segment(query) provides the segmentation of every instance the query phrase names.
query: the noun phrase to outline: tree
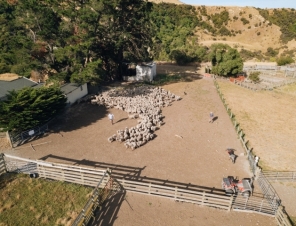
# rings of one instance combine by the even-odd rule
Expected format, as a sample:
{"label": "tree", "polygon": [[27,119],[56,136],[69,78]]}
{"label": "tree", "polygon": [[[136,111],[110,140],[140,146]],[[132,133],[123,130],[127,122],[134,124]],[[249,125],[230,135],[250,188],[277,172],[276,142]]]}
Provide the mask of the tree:
{"label": "tree", "polygon": [[219,44],[213,44],[210,49],[209,58],[212,64],[212,73],[219,75],[226,76],[236,75],[238,73],[242,71],[243,67],[243,61],[239,54],[237,50],[232,48],[228,45],[227,44],[223,44],[217,43]]}
{"label": "tree", "polygon": [[276,61],[278,66],[282,66],[288,64],[294,63],[295,62],[292,57],[288,56],[283,56],[279,57]]}
{"label": "tree", "polygon": [[257,83],[260,81],[260,76],[259,78],[260,72],[251,72],[248,78],[252,81],[252,82]]}
{"label": "tree", "polygon": [[67,98],[63,94],[59,88],[55,87],[43,87],[41,88],[25,88],[21,90],[17,91],[12,91],[7,94],[7,100],[0,102],[0,128],[5,131],[10,131],[17,132],[29,129],[33,127],[44,123],[50,119],[54,117],[62,111],[66,105]]}

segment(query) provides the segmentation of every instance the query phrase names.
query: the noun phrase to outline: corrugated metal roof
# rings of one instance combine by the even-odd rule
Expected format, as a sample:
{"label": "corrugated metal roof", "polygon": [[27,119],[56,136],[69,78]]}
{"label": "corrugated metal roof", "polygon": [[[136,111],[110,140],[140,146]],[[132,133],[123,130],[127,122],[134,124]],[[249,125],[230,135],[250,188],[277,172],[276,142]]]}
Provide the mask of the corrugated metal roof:
{"label": "corrugated metal roof", "polygon": [[38,83],[35,82],[23,77],[16,79],[12,81],[1,81],[0,79],[0,99],[6,98],[5,97],[7,93],[8,95],[8,91],[16,90],[17,91],[22,89],[25,87],[32,87],[37,85]]}
{"label": "corrugated metal roof", "polygon": [[65,84],[60,88],[63,93],[67,95],[68,94],[80,87],[81,85],[74,83],[68,83],[66,84]]}

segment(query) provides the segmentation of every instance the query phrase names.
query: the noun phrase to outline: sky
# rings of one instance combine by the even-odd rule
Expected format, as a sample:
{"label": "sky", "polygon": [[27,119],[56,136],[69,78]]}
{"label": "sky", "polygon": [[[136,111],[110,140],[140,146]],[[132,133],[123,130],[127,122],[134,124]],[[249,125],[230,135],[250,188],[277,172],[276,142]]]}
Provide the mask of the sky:
{"label": "sky", "polygon": [[296,0],[178,0],[186,4],[195,5],[217,6],[251,6],[259,8],[292,8],[296,9]]}

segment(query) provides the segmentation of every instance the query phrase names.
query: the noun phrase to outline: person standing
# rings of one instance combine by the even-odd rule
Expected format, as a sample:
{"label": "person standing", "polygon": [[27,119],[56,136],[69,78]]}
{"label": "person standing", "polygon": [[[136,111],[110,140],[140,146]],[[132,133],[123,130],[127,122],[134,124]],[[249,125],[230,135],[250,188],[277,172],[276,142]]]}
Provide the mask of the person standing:
{"label": "person standing", "polygon": [[112,125],[113,125],[114,115],[111,113],[109,113],[108,116],[109,120],[110,120]]}
{"label": "person standing", "polygon": [[214,113],[212,112],[210,112],[210,116],[209,123],[213,123],[214,115]]}

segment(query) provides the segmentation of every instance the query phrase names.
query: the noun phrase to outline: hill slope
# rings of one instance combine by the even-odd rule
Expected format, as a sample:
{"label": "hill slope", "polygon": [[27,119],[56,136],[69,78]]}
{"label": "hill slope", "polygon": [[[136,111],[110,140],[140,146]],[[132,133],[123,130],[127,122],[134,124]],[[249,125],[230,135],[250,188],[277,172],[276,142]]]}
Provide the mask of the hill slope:
{"label": "hill slope", "polygon": [[[196,28],[195,35],[198,37],[199,43],[208,46],[216,42],[229,44],[230,46],[251,51],[261,51],[262,53],[266,53],[268,48],[270,47],[278,50],[280,54],[286,50],[294,50],[296,53],[296,41],[295,39],[286,43],[281,42],[281,37],[282,33],[280,27],[272,23],[261,16],[259,10],[253,7],[238,7],[234,6],[230,7],[208,6],[194,6],[199,13],[198,18],[204,22],[209,29],[201,28],[202,27]],[[162,2],[178,4],[184,4],[177,0],[151,0],[151,2],[160,3]],[[214,34],[211,29],[215,29],[219,33],[224,33],[224,35]],[[222,21],[221,17],[223,14],[227,16],[227,20]],[[220,32],[222,28],[223,32]]]}

